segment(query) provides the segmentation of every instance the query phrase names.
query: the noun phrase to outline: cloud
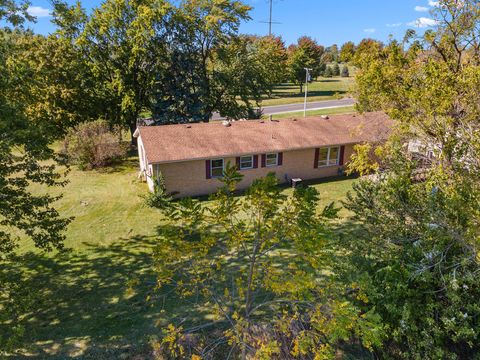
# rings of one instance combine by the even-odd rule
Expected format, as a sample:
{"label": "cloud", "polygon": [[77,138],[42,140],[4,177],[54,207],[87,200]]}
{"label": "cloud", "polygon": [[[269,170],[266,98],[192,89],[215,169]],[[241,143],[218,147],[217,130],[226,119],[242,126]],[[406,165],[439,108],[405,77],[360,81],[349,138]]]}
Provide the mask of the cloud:
{"label": "cloud", "polygon": [[409,26],[413,26],[419,28],[424,28],[434,26],[438,24],[437,20],[436,20],[429,18],[424,17],[420,17],[414,21],[408,23]]}
{"label": "cloud", "polygon": [[429,8],[428,7],[420,6],[415,6],[414,10],[418,12],[428,12]]}
{"label": "cloud", "polygon": [[369,28],[362,30],[366,33],[375,33],[376,31],[376,29],[374,28]]}
{"label": "cloud", "polygon": [[394,23],[386,24],[386,26],[391,28],[395,27],[399,27],[403,25],[404,24],[400,22],[398,23]]}
{"label": "cloud", "polygon": [[435,1],[429,0],[428,2],[429,6],[434,7],[440,6],[439,5],[439,1]]}
{"label": "cloud", "polygon": [[38,18],[41,17],[47,17],[51,16],[51,12],[49,9],[41,7],[42,6],[29,6],[27,9],[27,11],[30,15]]}

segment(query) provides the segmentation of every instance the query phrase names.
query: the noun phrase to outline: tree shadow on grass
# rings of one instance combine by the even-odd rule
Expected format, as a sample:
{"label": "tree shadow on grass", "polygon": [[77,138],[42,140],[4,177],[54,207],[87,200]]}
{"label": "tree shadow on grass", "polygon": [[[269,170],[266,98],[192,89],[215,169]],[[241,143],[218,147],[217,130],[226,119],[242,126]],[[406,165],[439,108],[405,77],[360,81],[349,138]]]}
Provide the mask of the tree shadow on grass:
{"label": "tree shadow on grass", "polygon": [[[51,257],[31,252],[17,257],[12,262],[2,265],[2,271],[12,278],[22,280],[22,285],[31,290],[36,302],[31,313],[26,314],[24,323],[26,330],[24,344],[11,358],[27,358],[29,354],[37,358],[62,359],[78,356],[82,358],[117,359],[119,354],[140,351],[149,335],[159,334],[160,328],[164,323],[166,314],[170,317],[183,310],[177,307],[174,298],[169,301],[148,301],[147,297],[153,292],[155,285],[155,276],[152,265],[151,252],[155,242],[155,237],[136,236],[128,239],[122,239],[110,246],[100,246],[87,243],[87,250],[69,251]],[[0,333],[8,331],[8,324],[0,324]]]}
{"label": "tree shadow on grass", "polygon": [[[127,239],[120,239],[112,245],[104,246],[88,243],[85,250],[72,250],[52,256],[30,252],[16,257],[13,261],[1,265],[1,271],[17,281],[31,292],[36,301],[30,313],[24,314],[25,336],[23,345],[10,357],[15,359],[32,358],[64,359],[74,357],[84,359],[151,359],[151,350],[148,344],[149,336],[159,336],[161,328],[171,322],[177,324],[188,318],[186,325],[204,322],[209,310],[200,310],[188,299],[180,299],[168,286],[155,293],[156,278],[152,258],[152,251],[158,241],[156,236],[135,236]],[[224,267],[227,272],[241,272],[246,265],[233,260]],[[286,268],[293,253],[277,257],[275,261],[280,268]],[[0,335],[7,331],[9,324],[0,324]],[[157,227],[158,235],[169,226]],[[212,257],[222,253],[217,248]],[[264,293],[262,297],[269,298],[270,294]]]}
{"label": "tree shadow on grass", "polygon": [[110,165],[102,168],[95,169],[96,172],[109,174],[116,173],[123,173],[129,171],[134,171],[139,168],[138,162],[138,158],[136,155],[132,155],[127,158],[118,160],[114,162]]}

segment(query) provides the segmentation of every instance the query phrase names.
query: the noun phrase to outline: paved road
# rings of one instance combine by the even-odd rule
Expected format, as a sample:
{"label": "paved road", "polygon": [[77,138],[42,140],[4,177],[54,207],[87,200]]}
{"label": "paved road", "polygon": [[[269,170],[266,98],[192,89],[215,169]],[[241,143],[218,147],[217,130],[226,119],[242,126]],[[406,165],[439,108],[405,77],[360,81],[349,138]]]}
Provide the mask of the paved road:
{"label": "paved road", "polygon": [[[351,98],[344,98],[346,99],[335,100],[331,100],[311,102],[307,103],[307,110],[316,110],[349,106],[353,105],[355,102],[355,100]],[[304,103],[294,103],[296,104],[279,105],[262,107],[263,115],[271,115],[289,113],[303,111],[304,107]],[[215,120],[219,120],[222,118],[216,112],[211,119]]]}

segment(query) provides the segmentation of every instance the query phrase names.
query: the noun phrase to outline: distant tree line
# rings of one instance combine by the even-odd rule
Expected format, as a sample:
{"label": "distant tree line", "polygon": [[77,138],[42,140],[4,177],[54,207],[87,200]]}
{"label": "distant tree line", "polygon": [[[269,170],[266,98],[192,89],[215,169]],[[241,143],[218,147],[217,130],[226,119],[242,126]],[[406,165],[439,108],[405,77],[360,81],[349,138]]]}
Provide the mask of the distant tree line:
{"label": "distant tree line", "polygon": [[[13,44],[6,55],[7,61],[17,80],[12,89],[17,101],[21,101],[30,119],[47,127],[58,137],[63,136],[69,128],[83,122],[103,119],[113,126],[117,125],[134,132],[137,119],[143,114],[150,114],[157,124],[209,121],[214,112],[233,119],[259,117],[255,110],[263,98],[271,95],[276,84],[289,81],[298,84],[301,91],[306,78],[305,69],[310,67],[312,80],[320,76],[349,76],[347,63],[352,61],[356,52],[368,46],[368,39],[356,46],[351,42],[343,45],[339,51],[337,44],[326,48],[307,36],[287,48],[281,38],[241,35],[238,30],[241,21],[249,19],[249,7],[240,2],[215,0],[184,1],[177,5],[166,0],[146,0],[133,2],[124,0],[107,0],[88,14],[79,2],[71,5],[61,0],[53,0],[52,19],[57,31],[47,36],[35,34],[21,27],[1,29],[2,36]],[[15,20],[19,13],[9,16]]]}

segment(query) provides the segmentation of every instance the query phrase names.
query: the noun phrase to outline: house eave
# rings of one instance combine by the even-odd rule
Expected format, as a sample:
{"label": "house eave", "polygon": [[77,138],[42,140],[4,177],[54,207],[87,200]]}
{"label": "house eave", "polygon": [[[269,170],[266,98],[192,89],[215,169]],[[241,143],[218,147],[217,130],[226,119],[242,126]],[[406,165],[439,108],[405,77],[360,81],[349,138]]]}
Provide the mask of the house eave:
{"label": "house eave", "polygon": [[304,150],[326,147],[340,146],[347,145],[352,145],[361,143],[366,141],[356,141],[352,142],[335,144],[321,145],[304,147],[286,148],[288,149],[271,150],[260,152],[235,153],[221,154],[212,156],[204,157],[187,158],[183,159],[175,160],[170,160],[153,162],[149,162],[149,165],[157,165],[186,162],[207,160],[219,158],[234,157],[238,157],[259,154],[273,153]]}

